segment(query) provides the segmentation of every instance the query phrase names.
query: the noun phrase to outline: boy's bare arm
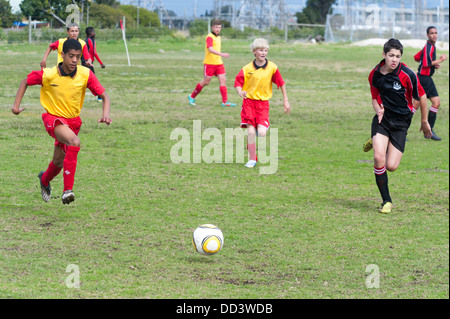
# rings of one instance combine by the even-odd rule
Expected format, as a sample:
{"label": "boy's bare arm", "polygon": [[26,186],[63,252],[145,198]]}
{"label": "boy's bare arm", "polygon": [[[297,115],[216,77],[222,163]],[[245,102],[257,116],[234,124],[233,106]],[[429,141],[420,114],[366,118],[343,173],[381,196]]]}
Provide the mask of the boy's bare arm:
{"label": "boy's bare arm", "polygon": [[40,63],[40,67],[43,68],[47,67],[46,66],[46,60],[48,56],[52,50],[50,46],[48,46],[44,54],[44,56]]}
{"label": "boy's bare arm", "polygon": [[286,114],[290,114],[290,104],[288,99],[287,92],[285,84],[283,84],[280,89],[281,89],[283,96],[284,111]]}
{"label": "boy's bare arm", "polygon": [[424,137],[429,138],[431,138],[432,133],[431,128],[428,122],[428,114],[427,101],[427,97],[425,94],[420,97],[421,121],[421,127],[419,131],[423,131]]}
{"label": "boy's bare arm", "polygon": [[240,86],[236,87],[235,87],[238,94],[241,98],[245,99],[247,98],[246,94],[247,96],[247,92],[242,90],[242,87],[238,87]]}
{"label": "boy's bare arm", "polygon": [[112,123],[112,119],[110,117],[110,100],[109,95],[105,92],[101,93],[103,94],[99,94],[99,97],[102,98],[102,103],[103,111],[102,116],[98,121],[98,123],[104,123],[108,125]]}
{"label": "boy's bare arm", "polygon": [[229,56],[229,54],[227,53],[222,53],[216,50],[212,47],[208,47],[208,51],[213,54],[215,54],[225,58],[228,58]]}
{"label": "boy's bare arm", "polygon": [[24,109],[25,108],[20,108],[20,105],[28,86],[26,78],[22,80],[17,91],[14,104],[12,108],[12,112],[16,115],[19,115]]}

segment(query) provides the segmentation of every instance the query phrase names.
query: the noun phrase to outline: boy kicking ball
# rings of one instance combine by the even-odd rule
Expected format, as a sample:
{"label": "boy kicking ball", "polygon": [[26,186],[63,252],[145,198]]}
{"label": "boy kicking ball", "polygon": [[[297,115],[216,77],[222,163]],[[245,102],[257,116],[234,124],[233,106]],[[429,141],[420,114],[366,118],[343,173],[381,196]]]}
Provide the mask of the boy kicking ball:
{"label": "boy kicking ball", "polygon": [[256,136],[265,137],[270,126],[269,117],[269,100],[272,96],[272,83],[274,83],[280,88],[283,95],[284,103],[284,112],[290,114],[290,104],[288,100],[285,83],[276,65],[272,62],[267,60],[269,45],[266,39],[259,38],[254,40],[251,46],[253,53],[255,57],[254,61],[243,67],[235,79],[235,87],[238,94],[243,100],[241,111],[241,127],[248,129],[247,146],[249,154],[249,161],[244,165],[249,168],[255,167],[257,162],[256,145]]}
{"label": "boy kicking ball", "polygon": [[75,200],[73,190],[75,174],[77,166],[77,156],[80,149],[80,140],[78,135],[82,122],[79,116],[83,105],[86,88],[90,89],[93,94],[101,97],[103,101],[103,114],[97,123],[111,124],[110,113],[110,99],[92,71],[78,64],[82,54],[82,46],[76,39],[68,39],[63,45],[61,54],[62,62],[52,68],[46,68],[40,71],[32,71],[20,84],[12,110],[15,115],[19,115],[24,109],[19,106],[29,85],[41,85],[40,102],[46,111],[42,117],[47,133],[55,139],[53,158],[46,171],[38,174],[41,190],[42,199],[47,203],[51,197],[51,189],[50,182],[63,170],[63,176],[64,187],[61,199],[63,204],[68,204]]}

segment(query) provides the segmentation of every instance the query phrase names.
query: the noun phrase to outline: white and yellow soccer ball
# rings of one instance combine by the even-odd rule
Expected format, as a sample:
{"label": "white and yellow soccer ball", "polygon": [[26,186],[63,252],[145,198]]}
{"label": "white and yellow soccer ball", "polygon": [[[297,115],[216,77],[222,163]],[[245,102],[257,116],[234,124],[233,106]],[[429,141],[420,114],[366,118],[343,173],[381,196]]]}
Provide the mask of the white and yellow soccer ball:
{"label": "white and yellow soccer ball", "polygon": [[210,224],[204,224],[196,228],[193,233],[193,244],[195,248],[200,254],[207,255],[213,255],[221,250],[224,242],[224,237],[222,232],[217,226]]}

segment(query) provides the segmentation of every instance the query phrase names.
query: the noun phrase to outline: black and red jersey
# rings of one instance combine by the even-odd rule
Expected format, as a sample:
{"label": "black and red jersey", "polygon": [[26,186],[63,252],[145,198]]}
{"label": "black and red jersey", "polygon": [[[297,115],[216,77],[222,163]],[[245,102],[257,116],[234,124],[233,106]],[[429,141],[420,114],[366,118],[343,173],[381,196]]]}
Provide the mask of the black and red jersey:
{"label": "black and red jersey", "polygon": [[390,73],[384,75],[380,72],[381,68],[385,63],[383,59],[371,72],[368,79],[370,84],[371,94],[373,99],[377,99],[380,103],[380,98],[384,107],[398,114],[408,115],[412,115],[413,103],[413,99],[419,100],[419,97],[425,94],[425,93],[417,77],[416,73],[403,63],[400,63],[398,67]]}
{"label": "black and red jersey", "polygon": [[436,60],[436,48],[434,44],[429,41],[427,41],[427,42],[423,49],[417,53],[414,57],[415,61],[419,62],[418,74],[427,76],[431,76],[434,74],[435,70],[435,66],[432,65],[432,61]]}

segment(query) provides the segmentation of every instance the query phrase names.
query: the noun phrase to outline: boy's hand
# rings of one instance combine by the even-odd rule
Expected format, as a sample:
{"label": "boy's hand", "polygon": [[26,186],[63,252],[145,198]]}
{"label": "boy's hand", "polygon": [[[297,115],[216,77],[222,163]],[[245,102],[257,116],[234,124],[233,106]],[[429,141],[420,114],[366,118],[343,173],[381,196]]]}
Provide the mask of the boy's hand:
{"label": "boy's hand", "polygon": [[246,99],[247,97],[247,92],[245,91],[241,91],[240,90],[239,95],[241,98]]}
{"label": "boy's hand", "polygon": [[13,114],[18,115],[23,111],[24,111],[24,108],[17,107],[13,106],[12,109],[11,108]]}
{"label": "boy's hand", "polygon": [[42,60],[40,63],[40,67],[42,68],[46,68],[46,60]]}
{"label": "boy's hand", "polygon": [[442,56],[441,54],[440,61],[442,62],[446,60],[447,60],[447,55],[443,54]]}
{"label": "boy's hand", "polygon": [[284,103],[284,113],[286,114],[290,114],[290,104],[288,100],[285,100]]}
{"label": "boy's hand", "polygon": [[381,123],[382,120],[384,115],[384,107],[382,103],[380,106],[380,108],[377,112],[378,119],[378,123]]}
{"label": "boy's hand", "polygon": [[432,133],[431,128],[428,122],[421,122],[421,127],[419,131],[423,131],[424,137],[429,139],[430,137],[431,139]]}
{"label": "boy's hand", "polygon": [[106,66],[103,64],[101,64],[101,68],[105,68]]}
{"label": "boy's hand", "polygon": [[112,123],[112,119],[111,119],[108,117],[104,116],[98,120],[98,123],[104,123],[108,125],[110,125]]}
{"label": "boy's hand", "polygon": [[222,53],[221,56],[225,58],[228,58],[230,56],[229,53]]}

